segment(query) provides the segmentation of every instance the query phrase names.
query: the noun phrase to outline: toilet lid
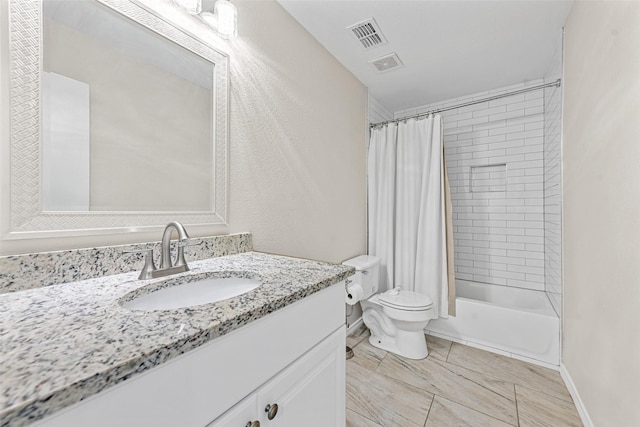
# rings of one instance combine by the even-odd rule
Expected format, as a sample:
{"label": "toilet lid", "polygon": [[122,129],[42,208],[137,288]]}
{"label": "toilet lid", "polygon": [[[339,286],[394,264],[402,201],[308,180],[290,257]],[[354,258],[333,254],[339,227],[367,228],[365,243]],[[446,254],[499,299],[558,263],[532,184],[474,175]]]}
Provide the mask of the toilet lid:
{"label": "toilet lid", "polygon": [[432,305],[432,300],[427,296],[420,293],[409,291],[396,289],[392,289],[379,295],[379,300],[381,305],[393,308],[412,310],[418,310],[429,309]]}

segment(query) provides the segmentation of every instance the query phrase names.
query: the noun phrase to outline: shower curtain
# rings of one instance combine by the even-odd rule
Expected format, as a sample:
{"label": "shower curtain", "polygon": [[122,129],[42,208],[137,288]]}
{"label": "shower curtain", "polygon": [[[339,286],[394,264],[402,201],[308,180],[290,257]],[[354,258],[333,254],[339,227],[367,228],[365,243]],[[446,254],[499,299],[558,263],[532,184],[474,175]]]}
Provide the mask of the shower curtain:
{"label": "shower curtain", "polygon": [[448,291],[447,226],[445,216],[445,183],[441,115],[431,115],[425,119],[394,123],[372,130],[368,154],[368,187],[369,253],[381,259],[381,285],[387,288],[397,287],[422,293],[429,296],[433,302],[433,317],[448,317]]}

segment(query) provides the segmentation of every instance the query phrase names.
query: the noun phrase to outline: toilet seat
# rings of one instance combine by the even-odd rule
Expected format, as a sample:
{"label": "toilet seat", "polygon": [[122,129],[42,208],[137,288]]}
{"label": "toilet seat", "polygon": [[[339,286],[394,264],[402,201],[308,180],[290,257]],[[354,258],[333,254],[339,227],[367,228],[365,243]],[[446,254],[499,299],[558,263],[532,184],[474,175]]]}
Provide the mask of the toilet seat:
{"label": "toilet seat", "polygon": [[379,295],[379,303],[383,306],[399,310],[412,311],[424,311],[430,309],[433,304],[432,300],[427,296],[416,292],[396,289],[392,289]]}

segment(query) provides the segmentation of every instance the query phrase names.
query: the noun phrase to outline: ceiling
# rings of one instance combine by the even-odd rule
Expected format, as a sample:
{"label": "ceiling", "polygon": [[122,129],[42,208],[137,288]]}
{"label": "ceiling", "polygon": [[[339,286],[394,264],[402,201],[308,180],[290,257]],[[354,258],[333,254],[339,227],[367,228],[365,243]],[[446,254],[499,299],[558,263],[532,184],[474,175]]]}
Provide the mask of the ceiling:
{"label": "ceiling", "polygon": [[[570,0],[541,0],[533,1],[449,0],[445,1],[423,0],[404,1],[400,0],[278,0],[280,4],[369,89],[370,93],[380,101],[391,111],[397,111],[435,102],[541,78],[551,69],[554,51],[561,46],[561,32],[572,4]],[[375,18],[388,43],[366,50],[347,27],[371,17]],[[403,64],[401,68],[381,73],[368,62],[392,52],[396,52]]]}

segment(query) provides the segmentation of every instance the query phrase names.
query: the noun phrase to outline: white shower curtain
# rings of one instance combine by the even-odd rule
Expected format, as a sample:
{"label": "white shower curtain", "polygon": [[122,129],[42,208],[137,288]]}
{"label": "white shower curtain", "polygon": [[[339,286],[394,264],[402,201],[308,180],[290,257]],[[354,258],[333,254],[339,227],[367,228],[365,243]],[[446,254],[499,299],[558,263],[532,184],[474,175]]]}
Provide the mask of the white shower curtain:
{"label": "white shower curtain", "polygon": [[397,287],[422,293],[430,297],[434,304],[433,317],[448,317],[448,285],[444,193],[442,125],[441,115],[431,115],[425,119],[389,124],[381,128],[372,130],[368,154],[368,187],[369,253],[382,259],[381,284],[387,288]]}

